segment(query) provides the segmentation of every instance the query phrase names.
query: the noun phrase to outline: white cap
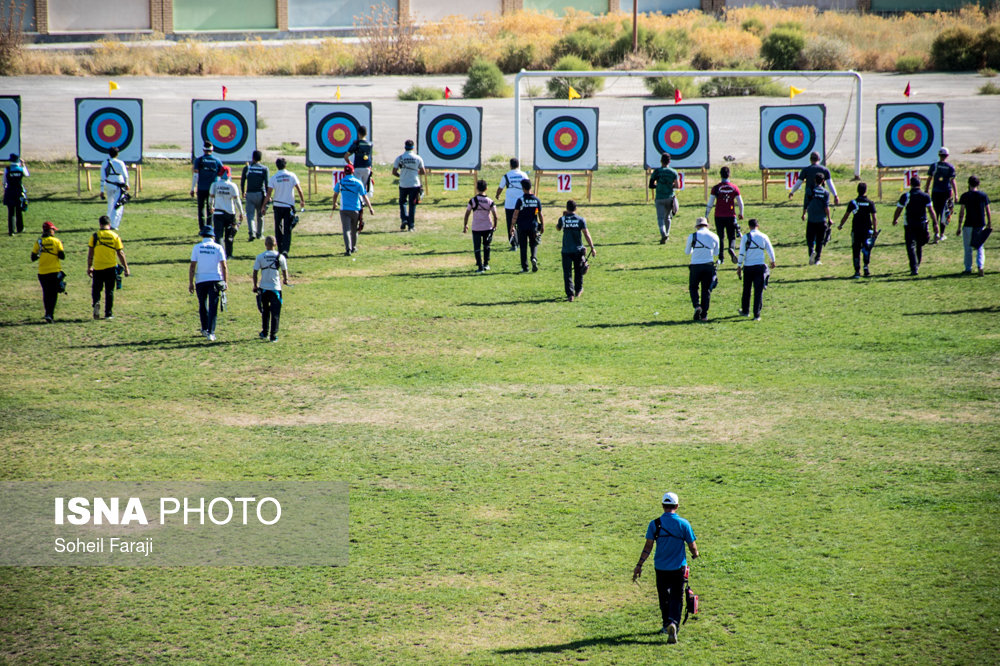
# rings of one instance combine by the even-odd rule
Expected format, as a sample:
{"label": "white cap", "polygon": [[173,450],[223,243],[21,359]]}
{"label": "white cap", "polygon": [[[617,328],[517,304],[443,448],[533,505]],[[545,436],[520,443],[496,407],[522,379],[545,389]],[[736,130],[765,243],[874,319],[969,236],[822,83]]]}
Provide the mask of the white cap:
{"label": "white cap", "polygon": [[666,492],[663,496],[661,504],[677,506],[679,502],[677,494],[670,492]]}
{"label": "white cap", "polygon": [[696,229],[703,226],[707,227],[709,224],[706,217],[698,217],[695,222],[695,227]]}
{"label": "white cap", "polygon": [[948,148],[947,148],[943,146],[939,149],[938,154],[941,155],[948,155],[950,154]]}

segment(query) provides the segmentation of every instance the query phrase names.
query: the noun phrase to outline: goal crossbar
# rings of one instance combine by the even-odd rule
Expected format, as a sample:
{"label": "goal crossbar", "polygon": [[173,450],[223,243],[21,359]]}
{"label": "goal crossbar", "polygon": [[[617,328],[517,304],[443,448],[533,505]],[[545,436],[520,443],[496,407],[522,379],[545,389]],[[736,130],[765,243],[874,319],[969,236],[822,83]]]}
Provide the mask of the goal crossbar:
{"label": "goal crossbar", "polygon": [[854,176],[860,179],[862,96],[863,88],[861,75],[853,70],[843,71],[805,71],[791,70],[769,71],[714,71],[710,70],[700,71],[619,70],[587,71],[532,71],[522,70],[515,76],[514,91],[514,156],[520,160],[521,132],[521,118],[520,114],[521,96],[520,82],[522,78],[591,77],[636,77],[640,78],[659,77],[722,77],[726,78],[741,77],[832,77],[853,78],[856,82],[855,119],[856,123],[855,142]]}

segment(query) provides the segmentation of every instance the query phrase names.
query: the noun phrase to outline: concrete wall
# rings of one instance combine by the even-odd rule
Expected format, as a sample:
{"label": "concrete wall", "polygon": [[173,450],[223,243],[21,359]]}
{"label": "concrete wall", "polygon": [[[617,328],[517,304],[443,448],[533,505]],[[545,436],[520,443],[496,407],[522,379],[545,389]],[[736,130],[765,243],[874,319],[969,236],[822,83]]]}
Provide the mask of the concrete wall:
{"label": "concrete wall", "polygon": [[[321,28],[351,28],[364,15],[371,11],[372,4],[371,0],[288,0],[288,27],[292,29]],[[396,1],[384,2],[393,10],[398,10],[398,5]]]}
{"label": "concrete wall", "polygon": [[150,5],[149,0],[47,0],[49,33],[74,32],[116,32],[147,31],[151,29]]}
{"label": "concrete wall", "polygon": [[810,6],[815,7],[820,10],[849,10],[853,11],[859,9],[859,0],[770,0],[766,2],[761,2],[761,0],[725,0],[726,7],[743,7],[757,5],[784,7],[791,7]]}
{"label": "concrete wall", "polygon": [[173,28],[177,31],[229,31],[278,29],[277,6],[276,0],[173,0]]}
{"label": "concrete wall", "polygon": [[[932,11],[941,10],[957,10],[966,5],[978,3],[974,0],[871,0],[871,11],[876,12]],[[978,4],[983,5],[990,5],[980,0]]]}
{"label": "concrete wall", "polygon": [[[439,20],[449,15],[458,15],[470,17],[487,13],[500,14],[502,10],[502,0],[464,0],[460,3],[438,0],[410,0],[410,15],[416,22],[431,22]],[[578,2],[580,0],[562,0],[562,4]],[[605,7],[603,11],[607,11],[607,0],[603,0]]]}
{"label": "concrete wall", "polygon": [[575,9],[588,12],[595,15],[600,15],[608,13],[609,9],[608,0],[524,0],[523,5],[523,9],[541,12],[549,11],[558,16],[564,15],[566,7],[572,7]]}
{"label": "concrete wall", "polygon": [[[641,13],[657,13],[668,14],[675,13],[682,10],[698,10],[702,8],[702,4],[701,0],[638,0],[638,11]],[[631,0],[621,0],[621,10],[630,13],[632,5]]]}

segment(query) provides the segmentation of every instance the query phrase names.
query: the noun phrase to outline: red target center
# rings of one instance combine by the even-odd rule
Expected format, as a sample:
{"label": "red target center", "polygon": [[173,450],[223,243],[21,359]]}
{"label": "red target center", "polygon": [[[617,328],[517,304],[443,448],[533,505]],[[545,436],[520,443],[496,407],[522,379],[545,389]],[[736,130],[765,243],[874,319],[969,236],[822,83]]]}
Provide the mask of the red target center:
{"label": "red target center", "polygon": [[781,138],[781,142],[784,147],[795,149],[801,146],[805,139],[805,132],[799,128],[793,127],[782,129]]}
{"label": "red target center", "polygon": [[575,148],[579,140],[577,133],[570,129],[566,128],[562,128],[555,133],[554,140],[556,148],[560,150],[567,151]]}
{"label": "red target center", "polygon": [[461,141],[461,133],[458,128],[453,125],[444,125],[437,130],[436,137],[437,141],[440,146],[444,148],[449,149],[456,147]]}
{"label": "red target center", "polygon": [[666,129],[664,133],[666,144],[671,148],[677,149],[686,145],[689,137],[687,129],[681,126],[671,126]]}
{"label": "red target center", "polygon": [[897,141],[902,145],[908,148],[918,145],[923,140],[923,131],[919,126],[913,123],[906,123],[898,128],[896,134]]}
{"label": "red target center", "polygon": [[235,124],[229,120],[221,120],[213,126],[213,137],[225,143],[231,141],[232,141],[237,132]]}
{"label": "red target center", "polygon": [[351,141],[352,133],[349,127],[341,122],[330,126],[326,133],[326,137],[331,145],[339,148],[347,146]]}
{"label": "red target center", "polygon": [[118,122],[110,120],[105,120],[100,122],[97,128],[98,135],[101,140],[109,143],[114,142],[121,138],[122,134],[122,127]]}

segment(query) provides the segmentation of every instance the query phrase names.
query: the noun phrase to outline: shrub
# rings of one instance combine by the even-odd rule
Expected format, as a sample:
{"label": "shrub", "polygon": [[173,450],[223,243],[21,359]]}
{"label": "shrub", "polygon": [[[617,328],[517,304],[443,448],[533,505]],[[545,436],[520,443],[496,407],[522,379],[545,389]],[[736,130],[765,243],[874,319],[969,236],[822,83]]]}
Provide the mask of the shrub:
{"label": "shrub", "polygon": [[804,35],[799,31],[787,28],[777,28],[768,35],[763,41],[760,53],[769,69],[784,70],[796,69],[798,65],[805,43]]}
{"label": "shrub", "polygon": [[396,12],[385,5],[373,6],[370,12],[361,17],[357,28],[358,44],[356,65],[360,74],[403,74],[422,73],[422,66],[417,56],[415,33],[415,26],[408,20],[400,21]]}
{"label": "shrub", "polygon": [[[602,77],[575,78],[571,77],[554,77],[548,81],[547,87],[550,94],[557,98],[567,98],[569,87],[573,87],[583,98],[591,97],[597,92],[603,89],[604,81]],[[577,56],[563,56],[554,66],[554,71],[584,71],[593,69],[589,64]]]}
{"label": "shrub", "polygon": [[399,90],[397,93],[397,98],[402,101],[425,101],[440,100],[444,98],[444,90],[436,87],[423,87],[415,84],[406,90]]}
{"label": "shrub", "polygon": [[[639,53],[652,60],[676,62],[682,59],[686,56],[690,46],[690,41],[686,32],[682,30],[673,30],[660,33],[649,29],[643,26],[639,26],[636,34]],[[620,33],[613,43],[602,53],[601,57],[597,63],[606,66],[614,66],[622,62],[632,51],[632,35],[631,26],[626,26]]]}
{"label": "shrub", "polygon": [[[670,99],[674,98],[675,90],[679,89],[684,98],[698,97],[699,89],[693,78],[687,77],[656,77],[644,79],[644,84],[654,97]],[[659,62],[653,67],[658,70],[665,70],[678,69],[665,62]]]}
{"label": "shrub", "polygon": [[839,70],[848,69],[851,65],[851,56],[847,45],[837,39],[820,36],[811,39],[802,51],[798,63],[799,69],[814,70]]}
{"label": "shrub", "polygon": [[980,65],[980,59],[977,52],[976,35],[970,28],[963,26],[956,26],[942,31],[934,40],[931,46],[931,58],[936,69],[947,71],[961,71],[977,69]]}
{"label": "shrub", "polygon": [[499,67],[494,63],[481,59],[475,61],[469,69],[468,76],[462,90],[463,97],[470,98],[490,98],[510,96],[511,90],[505,81]]}
{"label": "shrub", "polygon": [[714,77],[700,86],[700,94],[704,97],[751,96],[761,96],[782,97],[788,94],[787,88],[766,77]]}
{"label": "shrub", "polygon": [[982,95],[996,95],[1000,94],[1000,86],[992,82],[988,82],[979,87],[978,93]]}
{"label": "shrub", "polygon": [[497,63],[501,71],[505,73],[516,73],[523,69],[531,69],[537,58],[537,51],[535,45],[530,42],[521,43],[515,40],[511,40],[505,46],[501,56]]}
{"label": "shrub", "polygon": [[23,37],[22,26],[25,10],[25,3],[15,2],[5,2],[4,7],[0,9],[0,75],[9,75],[14,72],[15,64],[22,54]]}
{"label": "shrub", "polygon": [[601,60],[610,40],[611,34],[599,34],[607,30],[598,30],[600,24],[587,24],[561,38],[553,48],[553,55],[558,58],[566,56],[575,56],[589,63],[597,63]]}
{"label": "shrub", "polygon": [[916,55],[907,55],[899,57],[895,64],[895,69],[897,72],[909,74],[915,73],[923,70],[925,66],[924,58]]}
{"label": "shrub", "polygon": [[1000,26],[996,25],[991,25],[980,32],[977,38],[976,49],[979,53],[981,60],[980,64],[990,68],[1000,68]]}
{"label": "shrub", "polygon": [[760,38],[766,31],[766,27],[762,20],[757,17],[753,16],[744,21],[740,26],[743,31],[748,32]]}
{"label": "shrub", "polygon": [[991,68],[987,67],[986,68],[980,69],[978,73],[981,76],[987,78],[992,78],[997,76],[997,71]]}

